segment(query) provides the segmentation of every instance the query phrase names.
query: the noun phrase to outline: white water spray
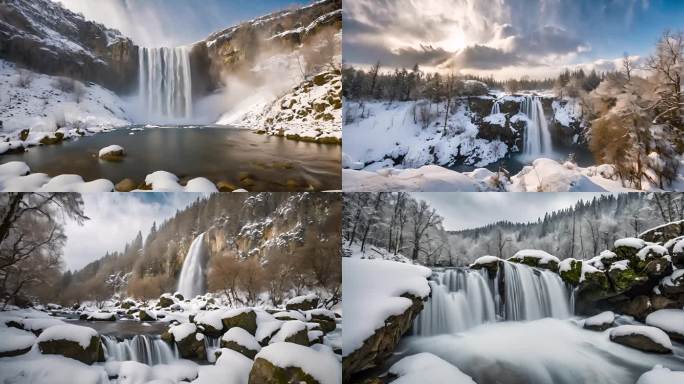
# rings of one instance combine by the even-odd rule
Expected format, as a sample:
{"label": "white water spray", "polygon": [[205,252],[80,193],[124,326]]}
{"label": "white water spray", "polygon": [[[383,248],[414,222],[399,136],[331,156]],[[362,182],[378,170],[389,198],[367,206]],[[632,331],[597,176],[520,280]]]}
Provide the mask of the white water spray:
{"label": "white water spray", "polygon": [[550,154],[552,151],[552,146],[551,137],[541,101],[538,96],[526,96],[521,103],[520,113],[526,114],[529,120],[525,134],[525,141],[523,150],[523,154],[530,157],[537,158],[545,154]]}
{"label": "white water spray", "polygon": [[171,347],[159,337],[153,337],[145,335],[137,335],[130,339],[126,339],[119,341],[115,337],[103,335],[101,338],[105,347],[106,361],[135,361],[149,365],[168,364],[180,359],[179,353],[175,345]]}
{"label": "white water spray", "polygon": [[205,234],[203,233],[194,239],[187,254],[182,267],[179,279],[177,291],[181,293],[186,298],[192,298],[203,293],[205,282],[205,275],[203,261],[205,252],[203,239]]}
{"label": "white water spray", "polygon": [[490,115],[492,115],[501,113],[500,110],[500,106],[498,100],[495,100],[491,110]]}
{"label": "white water spray", "polygon": [[570,293],[561,278],[553,272],[534,268],[525,265],[503,262],[503,269],[491,280],[485,270],[473,270],[466,268],[451,269],[437,273],[438,278],[430,282],[433,294],[414,323],[414,334],[422,336],[455,333],[486,323],[494,322],[498,320],[521,321],[533,320],[549,317],[564,319],[571,316],[570,302]]}
{"label": "white water spray", "polygon": [[175,48],[141,48],[139,55],[139,93],[141,102],[145,105],[149,118],[156,119],[189,119],[192,115],[192,84],[189,55],[189,49],[185,46]]}

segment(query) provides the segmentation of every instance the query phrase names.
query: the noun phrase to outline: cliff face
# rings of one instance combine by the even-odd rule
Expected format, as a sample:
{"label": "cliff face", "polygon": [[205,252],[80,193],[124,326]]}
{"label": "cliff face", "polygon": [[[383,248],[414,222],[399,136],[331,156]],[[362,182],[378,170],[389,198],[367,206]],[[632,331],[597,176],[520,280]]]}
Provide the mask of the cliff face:
{"label": "cliff face", "polygon": [[138,49],[131,40],[122,36],[118,31],[107,28],[103,25],[85,20],[83,16],[72,12],[64,8],[59,4],[49,0],[13,0],[0,3],[0,58],[10,61],[34,71],[51,75],[65,76],[84,81],[95,82],[120,93],[130,92],[137,83],[138,61]]}
{"label": "cliff face", "polygon": [[254,66],[264,59],[274,55],[291,53],[299,47],[317,39],[321,33],[330,29],[339,31],[342,27],[342,0],[323,0],[306,7],[276,12],[226,29],[212,34],[205,40],[194,45],[192,51],[191,60],[194,75],[198,75],[196,82],[206,87],[206,92],[221,85],[224,75],[243,74],[252,71]]}

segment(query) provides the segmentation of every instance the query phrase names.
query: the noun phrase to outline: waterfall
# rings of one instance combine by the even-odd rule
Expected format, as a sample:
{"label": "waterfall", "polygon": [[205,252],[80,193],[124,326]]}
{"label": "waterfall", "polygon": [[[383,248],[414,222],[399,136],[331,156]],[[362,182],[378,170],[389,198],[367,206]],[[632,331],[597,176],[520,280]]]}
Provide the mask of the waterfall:
{"label": "waterfall", "polygon": [[190,118],[192,114],[192,84],[190,68],[189,51],[188,47],[178,47],[176,48],[141,48],[139,56],[139,93],[141,101],[146,108],[149,117],[157,119],[170,118]]}
{"label": "waterfall", "polygon": [[523,154],[530,157],[539,157],[544,154],[549,154],[552,150],[551,138],[541,100],[538,96],[525,96],[521,104],[520,112],[526,115],[528,119],[523,150]]}
{"label": "waterfall", "polygon": [[498,100],[495,100],[491,110],[490,115],[492,115],[501,113],[500,110],[500,106]]}
{"label": "waterfall", "polygon": [[205,233],[203,233],[194,239],[183,263],[179,279],[177,291],[181,293],[186,298],[192,298],[203,293],[205,285],[204,262],[204,254],[205,252],[203,238]]}
{"label": "waterfall", "polygon": [[534,320],[546,317],[569,318],[572,312],[569,301],[571,295],[562,279],[555,273],[547,270],[532,268],[526,265],[503,262],[503,269],[490,278],[485,270],[473,270],[466,268],[449,269],[445,271],[436,273],[436,278],[430,281],[432,292],[431,297],[415,321],[413,330],[415,335],[425,336],[459,332],[482,324],[499,320],[510,321]]}
{"label": "waterfall", "polygon": [[135,361],[149,365],[168,364],[179,359],[179,353],[175,345],[171,347],[159,337],[155,337],[144,335],[137,335],[130,339],[125,339],[120,341],[113,336],[101,336],[105,349],[106,361]]}
{"label": "waterfall", "polygon": [[216,360],[215,352],[220,349],[220,338],[215,337],[204,336],[204,344],[207,357],[207,361],[213,364]]}

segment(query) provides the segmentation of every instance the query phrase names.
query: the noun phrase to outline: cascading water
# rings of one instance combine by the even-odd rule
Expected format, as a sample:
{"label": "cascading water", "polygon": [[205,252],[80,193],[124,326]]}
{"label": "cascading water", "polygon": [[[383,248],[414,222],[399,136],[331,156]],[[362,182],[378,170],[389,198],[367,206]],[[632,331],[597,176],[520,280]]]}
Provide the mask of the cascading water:
{"label": "cascading water", "polygon": [[155,119],[182,118],[186,119],[192,116],[192,83],[190,67],[189,50],[186,46],[175,48],[141,48],[139,56],[139,93],[142,101],[147,109],[148,117]]}
{"label": "cascading water", "polygon": [[570,293],[565,284],[558,275],[550,271],[532,268],[526,265],[503,262],[503,270],[490,280],[485,270],[473,270],[466,268],[449,269],[442,272],[437,272],[437,278],[430,282],[432,290],[431,298],[415,321],[414,328],[414,335],[426,336],[459,332],[485,323],[494,322],[498,320],[517,321],[533,320],[547,317],[562,318],[569,318],[572,312],[570,308]]}
{"label": "cascading water", "polygon": [[525,140],[523,150],[523,154],[530,157],[539,157],[544,154],[548,154],[552,152],[552,146],[551,137],[541,101],[538,96],[526,96],[521,103],[520,112],[526,115],[529,120],[525,134]]}
{"label": "cascading water", "polygon": [[490,115],[492,115],[501,113],[500,110],[500,106],[498,100],[495,100],[491,110]]}
{"label": "cascading water", "polygon": [[177,290],[186,298],[191,298],[203,293],[205,285],[204,260],[205,249],[203,239],[205,234],[203,233],[194,239],[187,254],[182,267],[179,279]]}
{"label": "cascading water", "polygon": [[121,341],[112,336],[107,336],[103,335],[101,338],[105,347],[106,361],[134,361],[150,365],[167,364],[180,359],[179,353],[174,344],[172,347],[158,337],[143,335],[137,335],[130,339],[125,339]]}

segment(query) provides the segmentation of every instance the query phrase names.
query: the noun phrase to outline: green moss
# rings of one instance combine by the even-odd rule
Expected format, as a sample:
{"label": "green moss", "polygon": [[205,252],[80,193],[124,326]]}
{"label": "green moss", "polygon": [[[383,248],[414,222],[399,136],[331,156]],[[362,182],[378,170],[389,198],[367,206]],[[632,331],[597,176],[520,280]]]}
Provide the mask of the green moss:
{"label": "green moss", "polygon": [[222,321],[224,328],[224,332],[234,327],[239,327],[244,329],[253,335],[255,335],[257,326],[256,321],[256,313],[252,310],[250,310],[228,318],[223,318]]}
{"label": "green moss", "polygon": [[580,281],[581,277],[582,265],[582,261],[578,260],[572,260],[570,263],[571,267],[570,270],[560,271],[559,273],[562,279],[566,282],[573,285],[578,285]]}
{"label": "green moss", "polygon": [[233,341],[229,341],[221,340],[221,348],[227,348],[235,351],[251,359],[255,359],[254,358],[257,353],[257,351],[249,349]]}

